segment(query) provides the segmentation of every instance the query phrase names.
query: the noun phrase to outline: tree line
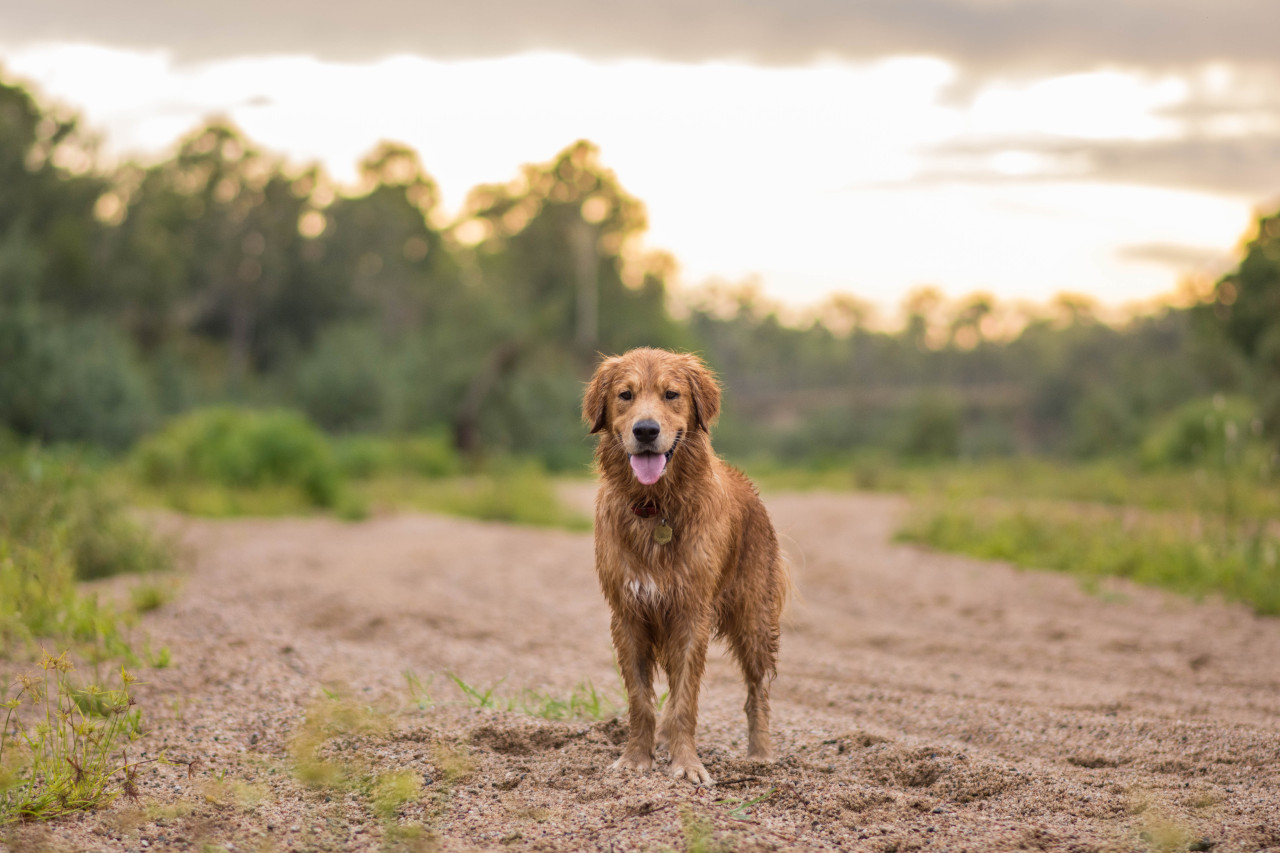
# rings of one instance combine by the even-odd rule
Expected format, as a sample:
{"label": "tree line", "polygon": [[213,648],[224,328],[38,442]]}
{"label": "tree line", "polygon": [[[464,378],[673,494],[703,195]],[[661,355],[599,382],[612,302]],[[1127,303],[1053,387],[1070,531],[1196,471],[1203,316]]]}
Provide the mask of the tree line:
{"label": "tree line", "polygon": [[1037,453],[1095,456],[1133,453],[1162,420],[1198,400],[1228,394],[1251,405],[1250,429],[1275,434],[1280,408],[1280,213],[1261,217],[1239,265],[1195,306],[1160,310],[1116,326],[1100,321],[1088,300],[1067,297],[1022,317],[981,294],[952,304],[926,289],[904,302],[905,325],[891,332],[871,326],[866,306],[853,297],[835,297],[802,323],[789,322],[748,288],[708,289],[672,301],[673,258],[640,248],[647,215],[586,140],[572,143],[548,162],[523,166],[508,183],[475,187],[458,217],[445,221],[436,185],[413,149],[383,142],[361,162],[357,187],[338,187],[318,166],[292,167],[221,120],[187,134],[160,163],[105,168],[76,117],[45,106],[21,86],[0,82],[0,424],[18,436],[123,448],[176,413],[213,402],[298,408],[330,432],[445,433],[464,454],[509,452],[539,455],[550,467],[580,466],[589,448],[576,421],[578,396],[597,354],[648,345],[700,351],[731,390],[717,442],[731,454],[800,461],[861,451],[942,457]]}

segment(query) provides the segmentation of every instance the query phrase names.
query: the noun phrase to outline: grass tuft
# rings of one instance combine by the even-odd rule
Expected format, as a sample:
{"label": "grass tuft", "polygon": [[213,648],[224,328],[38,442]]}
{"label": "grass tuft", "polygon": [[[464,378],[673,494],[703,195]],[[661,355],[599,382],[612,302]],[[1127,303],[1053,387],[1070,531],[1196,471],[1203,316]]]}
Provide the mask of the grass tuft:
{"label": "grass tuft", "polygon": [[418,800],[422,795],[423,785],[421,775],[408,769],[381,774],[373,781],[370,799],[374,813],[384,819],[392,819],[396,817],[401,807],[410,802]]}
{"label": "grass tuft", "polygon": [[125,669],[120,669],[121,687],[106,691],[97,686],[75,688],[70,676],[73,667],[65,652],[57,657],[45,653],[38,666],[41,673],[19,675],[16,694],[0,704],[5,714],[0,736],[0,824],[24,821],[42,821],[108,805],[121,794],[137,798],[135,778],[142,761],[129,762],[126,747],[141,736],[141,713],[135,709],[130,687],[134,679]]}
{"label": "grass tuft", "polygon": [[550,720],[599,720],[608,719],[618,715],[624,707],[596,688],[590,680],[585,680],[576,685],[567,696],[559,696],[543,691],[528,689],[506,697],[499,696],[497,690],[505,678],[484,689],[469,684],[453,672],[445,672],[469,704],[479,708],[503,710],[522,713]]}

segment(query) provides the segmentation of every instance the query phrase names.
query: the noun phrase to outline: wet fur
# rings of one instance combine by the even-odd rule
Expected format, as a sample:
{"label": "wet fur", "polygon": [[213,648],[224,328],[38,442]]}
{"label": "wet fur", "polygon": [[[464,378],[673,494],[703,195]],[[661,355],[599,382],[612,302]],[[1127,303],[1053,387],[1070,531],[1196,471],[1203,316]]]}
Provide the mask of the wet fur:
{"label": "wet fur", "polygon": [[[595,457],[601,485],[596,501],[595,536],[596,571],[612,613],[612,638],[628,694],[630,737],[614,768],[644,770],[652,768],[656,746],[667,745],[672,775],[699,784],[712,783],[696,752],[695,737],[699,691],[710,637],[724,638],[740,665],[747,689],[748,757],[768,761],[774,757],[769,728],[769,686],[776,673],[780,618],[788,582],[773,526],[751,481],[714,455],[708,430],[720,412],[720,390],[714,376],[696,356],[653,349],[638,349],[602,361],[584,394],[583,417],[600,436]],[[660,425],[659,450],[678,435],[677,445],[659,481],[643,486],[630,468],[627,445],[636,421],[654,419]],[[656,664],[665,670],[670,691],[660,725],[656,720],[653,681]],[[656,501],[660,515],[647,519],[634,513],[633,505]],[[674,533],[665,546],[654,540],[654,530],[664,518]],[[624,389],[633,393],[630,402],[619,397]],[[679,396],[666,400],[668,390]]]}

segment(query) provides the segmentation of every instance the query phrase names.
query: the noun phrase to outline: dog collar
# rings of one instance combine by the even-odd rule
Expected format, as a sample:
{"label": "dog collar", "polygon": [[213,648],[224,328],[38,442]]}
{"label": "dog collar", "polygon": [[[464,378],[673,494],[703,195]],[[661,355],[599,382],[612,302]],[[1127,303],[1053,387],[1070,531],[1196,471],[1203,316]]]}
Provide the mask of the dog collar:
{"label": "dog collar", "polygon": [[631,507],[632,512],[642,518],[649,518],[656,517],[659,513],[659,507],[655,501],[648,501],[644,503],[634,504]]}

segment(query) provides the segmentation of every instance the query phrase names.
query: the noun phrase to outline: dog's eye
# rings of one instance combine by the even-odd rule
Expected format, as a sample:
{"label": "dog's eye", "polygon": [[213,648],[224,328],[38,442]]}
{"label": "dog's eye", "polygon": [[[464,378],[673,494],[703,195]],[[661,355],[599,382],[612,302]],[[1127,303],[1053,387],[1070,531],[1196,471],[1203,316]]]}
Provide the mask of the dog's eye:
{"label": "dog's eye", "polygon": [[632,392],[629,390],[625,390],[619,393],[619,398],[622,400],[627,401],[632,399]]}
{"label": "dog's eye", "polygon": [[665,392],[665,398],[668,400],[672,400],[677,398],[680,396],[678,391],[673,390],[669,390]]}

